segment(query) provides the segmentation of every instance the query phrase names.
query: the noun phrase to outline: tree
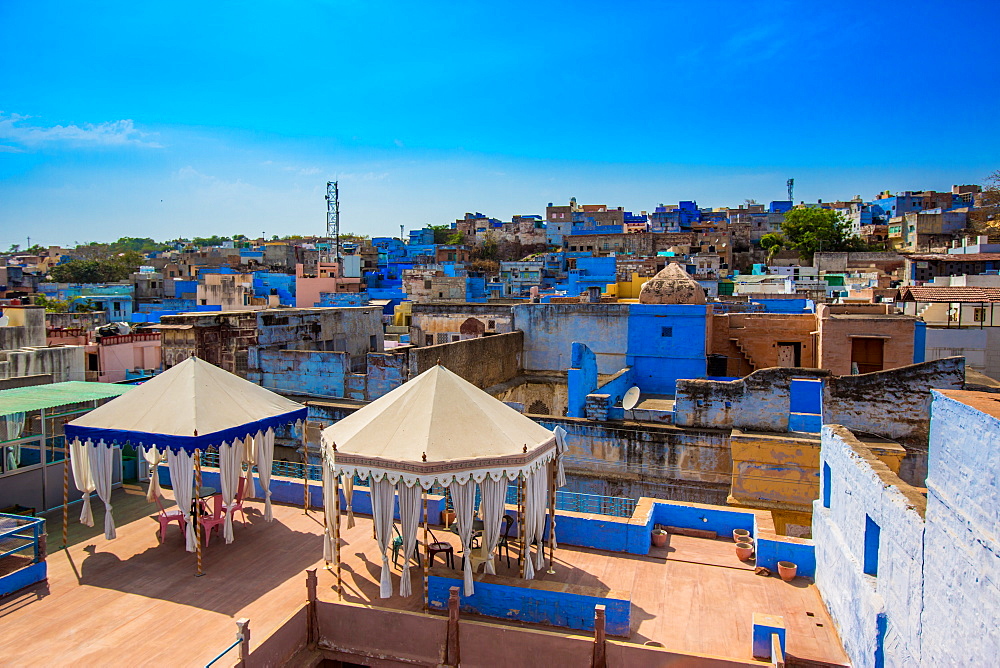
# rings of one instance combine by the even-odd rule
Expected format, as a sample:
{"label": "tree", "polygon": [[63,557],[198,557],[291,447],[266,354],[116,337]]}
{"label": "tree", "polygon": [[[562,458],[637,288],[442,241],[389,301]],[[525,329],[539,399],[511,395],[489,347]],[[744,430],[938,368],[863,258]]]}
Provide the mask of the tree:
{"label": "tree", "polygon": [[826,251],[830,252],[863,250],[868,247],[860,238],[852,235],[848,221],[843,218],[840,213],[832,210],[819,208],[797,208],[785,213],[781,227],[782,233],[790,248],[796,250],[803,260],[811,260],[814,253]]}
{"label": "tree", "polygon": [[985,179],[983,191],[978,200],[978,207],[969,211],[969,227],[978,234],[984,234],[990,236],[992,240],[1000,237],[1000,170],[996,170]]}
{"label": "tree", "polygon": [[50,270],[50,277],[52,281],[70,283],[98,283],[122,281],[128,279],[130,275],[138,270],[145,260],[143,254],[136,251],[131,250],[122,253],[108,254],[102,257],[93,259],[75,259],[65,263],[57,265]]}
{"label": "tree", "polygon": [[762,236],[759,243],[760,243],[761,248],[767,251],[767,262],[770,263],[775,255],[783,249],[787,242],[780,234],[770,233]]}
{"label": "tree", "polygon": [[450,225],[428,225],[429,229],[432,229],[434,233],[434,244],[446,244],[448,238],[452,233],[452,229]]}
{"label": "tree", "polygon": [[18,253],[20,249],[20,245],[18,244],[12,244],[9,249],[8,252],[13,253]]}

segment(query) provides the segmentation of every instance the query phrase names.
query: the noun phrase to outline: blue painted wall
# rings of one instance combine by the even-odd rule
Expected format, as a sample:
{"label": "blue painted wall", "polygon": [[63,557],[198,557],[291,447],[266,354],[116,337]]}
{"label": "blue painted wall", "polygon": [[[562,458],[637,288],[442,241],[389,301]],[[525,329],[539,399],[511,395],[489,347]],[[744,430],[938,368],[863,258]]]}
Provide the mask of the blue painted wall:
{"label": "blue painted wall", "polygon": [[702,378],[706,376],[707,368],[706,333],[707,307],[695,305],[653,305],[631,304],[629,308],[627,351],[627,366],[632,367],[634,383],[645,393],[674,394],[677,378]]}
{"label": "blue painted wall", "polygon": [[47,563],[43,561],[31,565],[4,576],[0,577],[0,597],[2,597],[39,582],[46,580],[47,576]]}
{"label": "blue painted wall", "polygon": [[[529,588],[520,583],[508,585],[476,581],[474,596],[465,596],[460,593],[460,609],[464,612],[492,617],[587,631],[594,631],[594,609],[597,604],[606,606],[606,632],[610,635],[629,636],[631,623],[631,600],[597,595],[592,596],[546,589],[540,582]],[[462,579],[429,576],[429,595],[430,607],[437,610],[447,610],[450,587],[459,587],[462,592]]]}

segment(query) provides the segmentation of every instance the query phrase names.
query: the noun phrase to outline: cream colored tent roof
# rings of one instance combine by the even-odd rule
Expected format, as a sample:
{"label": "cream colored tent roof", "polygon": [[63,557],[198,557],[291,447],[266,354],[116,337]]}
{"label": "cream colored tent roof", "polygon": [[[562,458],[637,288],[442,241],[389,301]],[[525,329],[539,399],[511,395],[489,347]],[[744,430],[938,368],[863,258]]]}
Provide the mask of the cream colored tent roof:
{"label": "cream colored tent roof", "polygon": [[192,451],[213,446],[284,424],[306,419],[307,410],[303,405],[285,398],[196,357],[190,357],[125,394],[68,423],[65,429],[67,437],[112,442],[152,445]]}
{"label": "cream colored tent roof", "polygon": [[480,481],[485,476],[515,478],[520,472],[527,472],[550,460],[555,452],[554,434],[483,391],[441,365],[437,365],[323,431],[322,444],[328,455],[333,455],[337,471],[381,478],[386,475],[394,482],[402,476],[409,485],[418,480],[425,488],[436,482],[447,484],[457,477],[461,483],[471,476]]}

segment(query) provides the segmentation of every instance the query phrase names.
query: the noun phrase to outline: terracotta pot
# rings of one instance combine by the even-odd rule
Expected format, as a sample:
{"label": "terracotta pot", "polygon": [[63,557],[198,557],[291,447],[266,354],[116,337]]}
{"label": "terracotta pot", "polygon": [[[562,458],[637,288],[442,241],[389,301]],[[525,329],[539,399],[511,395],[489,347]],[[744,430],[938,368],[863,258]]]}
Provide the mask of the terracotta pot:
{"label": "terracotta pot", "polygon": [[750,542],[750,532],[745,529],[733,529],[733,538],[734,542],[738,543],[743,542]]}
{"label": "terracotta pot", "polygon": [[747,561],[753,556],[754,548],[751,543],[736,543],[736,554],[741,561]]}
{"label": "terracotta pot", "polygon": [[442,510],[441,513],[441,524],[446,527],[449,527],[455,521],[456,515],[453,510]]}
{"label": "terracotta pot", "polygon": [[797,570],[797,564],[786,561],[778,561],[778,570],[780,578],[784,581],[789,582],[793,580],[796,576]]}
{"label": "terracotta pot", "polygon": [[668,533],[662,530],[654,530],[652,533],[652,542],[655,547],[663,547],[666,545]]}

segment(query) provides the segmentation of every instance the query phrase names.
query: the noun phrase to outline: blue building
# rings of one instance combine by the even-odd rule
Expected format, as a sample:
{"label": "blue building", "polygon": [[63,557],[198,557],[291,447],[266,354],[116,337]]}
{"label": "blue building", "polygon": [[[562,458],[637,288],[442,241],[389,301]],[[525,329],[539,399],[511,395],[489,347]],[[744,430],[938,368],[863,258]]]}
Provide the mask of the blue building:
{"label": "blue building", "polygon": [[671,232],[690,231],[692,227],[701,221],[701,212],[694,201],[680,201],[676,207],[657,206],[653,213],[648,214],[652,232]]}

